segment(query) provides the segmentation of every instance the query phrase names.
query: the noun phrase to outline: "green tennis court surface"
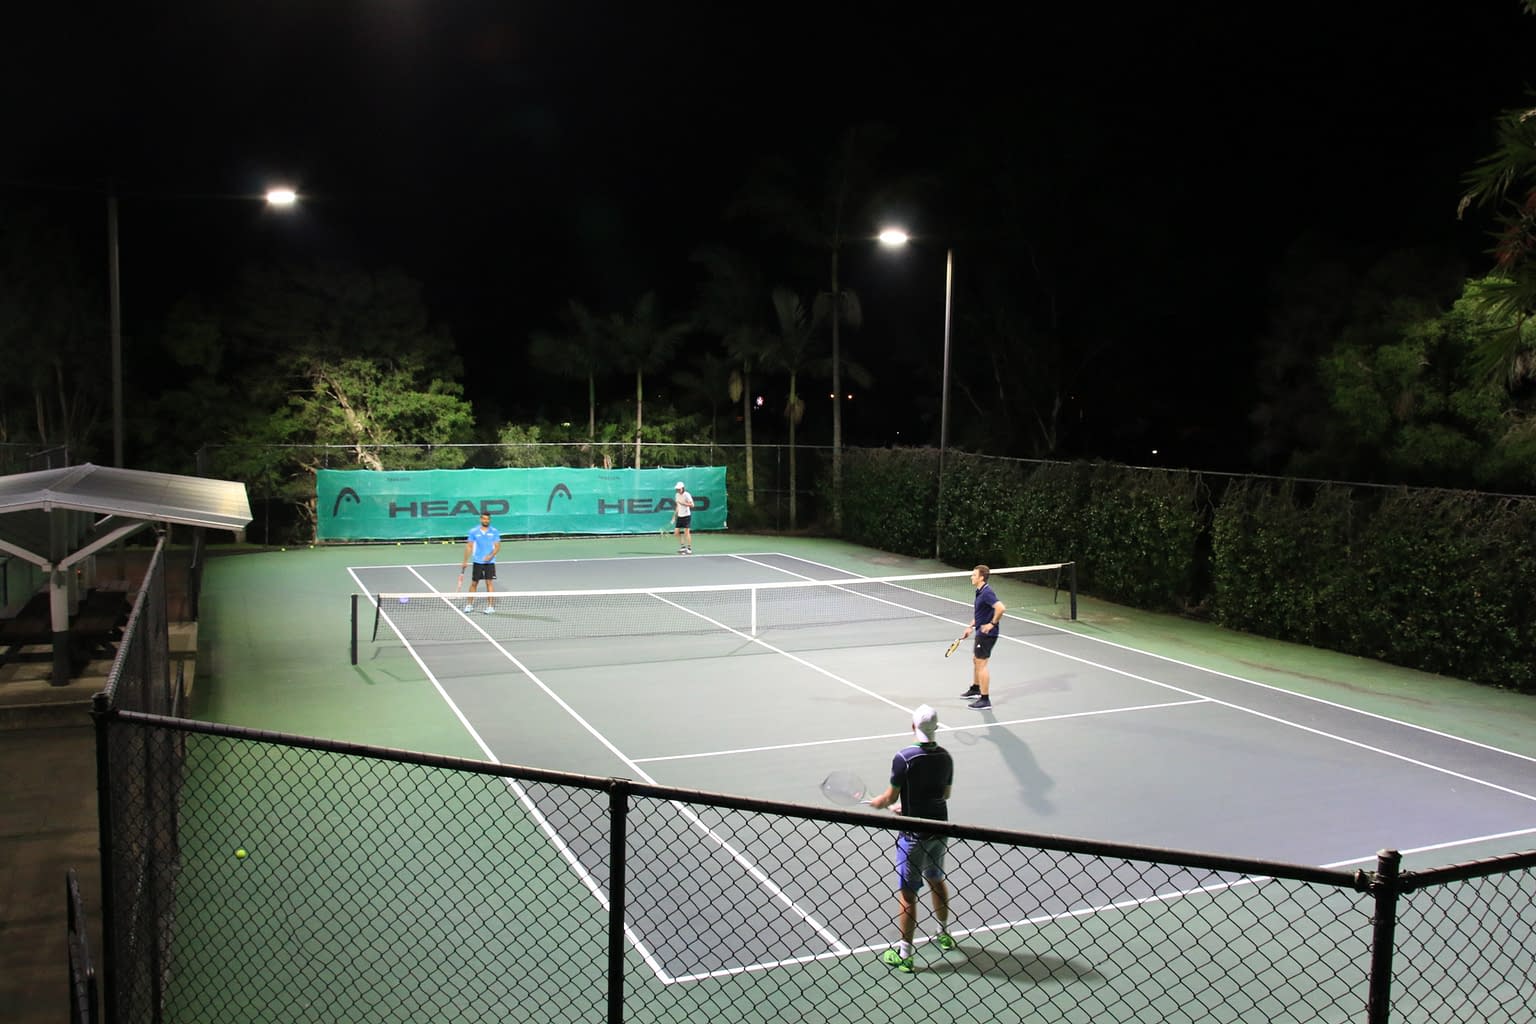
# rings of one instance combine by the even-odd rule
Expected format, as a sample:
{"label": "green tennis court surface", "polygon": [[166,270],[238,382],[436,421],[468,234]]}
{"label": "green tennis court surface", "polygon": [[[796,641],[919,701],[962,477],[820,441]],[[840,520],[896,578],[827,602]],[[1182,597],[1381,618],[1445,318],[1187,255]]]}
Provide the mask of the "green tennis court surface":
{"label": "green tennis court surface", "polygon": [[[950,815],[962,823],[1320,866],[1370,866],[1381,847],[1397,847],[1424,866],[1528,848],[1536,827],[1530,712],[1498,693],[1088,603],[1074,624],[1056,595],[997,586],[1010,611],[992,663],[992,712],[971,711],[958,696],[969,683],[969,648],[942,656],[969,616],[968,589],[841,594],[792,626],[747,629],[715,608],[667,600],[689,628],[639,618],[619,628],[606,607],[506,605],[493,616],[455,611],[463,631],[406,628],[409,606],[381,604],[383,628],[359,641],[358,666],[347,663],[350,593],[453,593],[460,548],[422,545],[231,556],[208,567],[204,623],[213,659],[195,694],[199,714],[222,722],[775,800],[817,802],[817,780],[840,768],[858,772],[879,789],[893,751],[908,742],[911,707],[934,704],[958,769]],[[808,873],[784,849],[800,841],[789,823],[665,802],[637,805],[633,886],[670,896],[628,917],[631,946],[657,984],[698,984],[845,957],[867,970],[892,937],[888,831],[841,831]],[[957,842],[948,862],[962,956],[946,956],[934,969],[985,970],[1022,980],[1079,971],[1024,952],[1053,924],[1090,915],[1113,933],[1130,908],[1178,899],[1193,912],[1227,916],[1238,891],[1265,883],[1190,870],[1102,869],[1095,887],[1068,886],[1021,850],[1010,864]],[[718,536],[681,558],[652,538],[519,543],[502,549],[501,591],[635,590],[925,574],[944,568],[840,545]],[[485,866],[487,889],[527,889],[529,881],[499,876],[508,848],[559,906],[594,907],[608,859],[601,834],[563,792],[523,790],[485,779],[497,811],[454,804],[405,818],[434,824],[400,832],[399,858],[450,834],[460,815],[505,821],[503,840],[429,856]],[[232,870],[280,870],[292,880],[346,876],[283,858],[285,825],[272,820],[252,830],[273,840]],[[218,828],[191,843],[223,871],[233,866]],[[396,864],[396,852],[350,851],[360,873]],[[215,800],[231,780],[213,758],[203,800]],[[355,781],[357,801],[375,799],[375,781]],[[321,767],[308,782],[318,791],[336,782]],[[1338,970],[1348,970],[1350,942],[1341,939]],[[419,914],[445,899],[425,891]]]}

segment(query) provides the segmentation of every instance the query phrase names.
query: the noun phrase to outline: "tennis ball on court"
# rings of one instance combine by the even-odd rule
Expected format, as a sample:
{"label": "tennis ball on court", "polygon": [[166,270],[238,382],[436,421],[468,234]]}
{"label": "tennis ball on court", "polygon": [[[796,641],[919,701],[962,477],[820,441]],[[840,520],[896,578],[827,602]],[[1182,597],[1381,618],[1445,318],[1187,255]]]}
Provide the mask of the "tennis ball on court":
{"label": "tennis ball on court", "polygon": [[235,857],[241,860],[246,859],[248,855],[247,851],[243,847],[237,849],[235,852]]}

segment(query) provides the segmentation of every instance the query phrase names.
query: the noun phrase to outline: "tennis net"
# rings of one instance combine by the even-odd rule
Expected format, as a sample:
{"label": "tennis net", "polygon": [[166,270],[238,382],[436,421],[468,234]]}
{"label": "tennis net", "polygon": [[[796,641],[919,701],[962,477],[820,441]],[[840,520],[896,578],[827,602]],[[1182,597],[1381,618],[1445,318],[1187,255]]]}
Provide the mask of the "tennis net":
{"label": "tennis net", "polygon": [[[352,663],[357,663],[360,642],[424,644],[489,640],[519,642],[573,638],[632,638],[726,633],[754,639],[785,630],[832,629],[858,634],[879,623],[968,623],[974,594],[968,571],[938,573],[703,586],[677,586],[591,590],[502,591],[475,594],[436,592],[384,593],[352,596]],[[1010,613],[1076,619],[1077,613],[1075,562],[992,569],[990,581]]]}

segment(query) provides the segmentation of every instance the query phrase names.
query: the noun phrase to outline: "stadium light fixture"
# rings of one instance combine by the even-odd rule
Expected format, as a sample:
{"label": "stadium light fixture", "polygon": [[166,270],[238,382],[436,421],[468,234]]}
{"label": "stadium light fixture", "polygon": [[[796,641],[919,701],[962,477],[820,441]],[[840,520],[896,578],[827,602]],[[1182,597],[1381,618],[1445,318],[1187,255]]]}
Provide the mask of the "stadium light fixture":
{"label": "stadium light fixture", "polygon": [[[941,397],[941,430],[938,475],[938,493],[935,544],[935,560],[940,558],[942,535],[942,521],[944,505],[943,490],[944,474],[949,428],[949,392],[952,308],[953,248],[946,248],[945,269],[943,347]],[[893,248],[904,247],[913,239],[904,229],[895,226],[882,229],[877,236],[881,244]]]}
{"label": "stadium light fixture", "polygon": [[[124,468],[123,387],[123,363],[121,329],[121,313],[117,193],[114,185],[107,197],[108,235],[110,340],[113,444],[113,467]],[[269,189],[264,196],[266,203],[271,207],[284,208],[294,206],[300,197],[291,187],[281,186]]]}

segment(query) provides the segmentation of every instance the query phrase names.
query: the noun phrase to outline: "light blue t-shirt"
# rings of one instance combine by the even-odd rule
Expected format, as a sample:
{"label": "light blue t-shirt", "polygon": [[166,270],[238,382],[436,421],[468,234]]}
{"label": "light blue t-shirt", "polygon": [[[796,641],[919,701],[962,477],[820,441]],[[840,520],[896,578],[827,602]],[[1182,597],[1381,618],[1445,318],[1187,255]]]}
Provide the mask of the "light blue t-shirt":
{"label": "light blue t-shirt", "polygon": [[469,532],[468,539],[473,545],[473,561],[482,564],[491,561],[496,546],[500,541],[500,532],[495,526],[483,527],[477,526]]}

